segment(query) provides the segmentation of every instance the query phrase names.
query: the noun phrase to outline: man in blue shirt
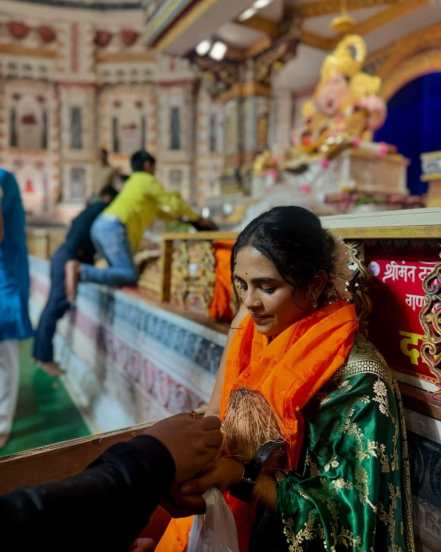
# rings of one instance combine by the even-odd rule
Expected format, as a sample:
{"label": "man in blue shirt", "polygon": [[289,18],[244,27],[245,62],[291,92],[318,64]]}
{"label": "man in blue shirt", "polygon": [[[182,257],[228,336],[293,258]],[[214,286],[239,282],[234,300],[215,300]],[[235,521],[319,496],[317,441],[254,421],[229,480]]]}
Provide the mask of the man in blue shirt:
{"label": "man in blue shirt", "polygon": [[90,235],[90,229],[95,220],[117,195],[116,189],[109,184],[101,190],[98,200],[88,205],[72,222],[64,242],[57,250],[51,260],[50,276],[51,282],[49,295],[45,306],[41,314],[35,335],[33,355],[43,370],[53,375],[61,375],[63,372],[54,360],[53,349],[53,339],[58,321],[70,307],[70,303],[67,298],[65,290],[65,266],[67,261],[76,260],[82,263],[93,264],[96,250]]}

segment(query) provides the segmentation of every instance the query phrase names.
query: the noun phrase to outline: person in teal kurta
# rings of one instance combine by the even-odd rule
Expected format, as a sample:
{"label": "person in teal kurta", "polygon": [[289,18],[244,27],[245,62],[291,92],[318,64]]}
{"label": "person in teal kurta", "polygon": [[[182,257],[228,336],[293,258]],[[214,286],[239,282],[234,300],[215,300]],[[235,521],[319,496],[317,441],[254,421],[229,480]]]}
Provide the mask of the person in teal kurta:
{"label": "person in teal kurta", "polygon": [[25,215],[18,184],[13,174],[0,168],[0,447],[4,445],[8,439],[16,404],[19,381],[19,340],[26,339],[32,335],[32,328],[28,313],[29,290],[30,286],[29,271],[26,242]]}

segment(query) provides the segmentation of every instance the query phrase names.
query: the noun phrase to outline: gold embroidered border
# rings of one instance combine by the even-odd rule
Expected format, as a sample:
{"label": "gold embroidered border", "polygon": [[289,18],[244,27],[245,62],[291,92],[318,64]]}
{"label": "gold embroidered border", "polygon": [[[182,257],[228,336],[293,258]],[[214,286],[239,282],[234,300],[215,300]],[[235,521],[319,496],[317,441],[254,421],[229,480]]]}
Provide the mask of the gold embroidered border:
{"label": "gold embroidered border", "polygon": [[[424,332],[424,337],[421,349],[421,355],[423,360],[430,370],[437,378],[440,385],[441,383],[441,308],[439,308],[441,301],[441,262],[439,262],[423,281],[423,287],[425,294],[425,302],[419,314],[419,319]],[[441,394],[441,390],[438,390],[437,394]]]}

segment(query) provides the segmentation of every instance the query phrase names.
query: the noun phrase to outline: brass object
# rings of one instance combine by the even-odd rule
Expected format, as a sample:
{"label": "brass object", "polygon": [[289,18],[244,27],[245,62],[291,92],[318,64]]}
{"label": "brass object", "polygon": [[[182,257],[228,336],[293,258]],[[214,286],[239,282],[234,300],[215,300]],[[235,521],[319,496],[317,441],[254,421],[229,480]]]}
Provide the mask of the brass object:
{"label": "brass object", "polygon": [[215,266],[215,258],[211,240],[182,241],[173,242],[173,248],[171,268],[171,283],[170,300],[172,304],[181,309],[207,315],[212,301],[216,275]]}
{"label": "brass object", "polygon": [[[441,262],[439,262],[423,281],[423,287],[425,294],[425,302],[420,312],[419,317],[421,325],[424,331],[424,337],[420,352],[423,360],[430,370],[437,378],[441,385]],[[436,393],[441,395],[441,390]]]}
{"label": "brass object", "polygon": [[359,320],[359,324],[360,332],[367,337],[368,334],[368,325],[369,319],[372,309],[372,302],[369,296],[368,287],[371,276],[366,267],[364,249],[364,243],[361,241],[346,241],[345,244],[348,250],[349,262],[349,267],[353,274],[351,281],[347,283],[353,298]]}

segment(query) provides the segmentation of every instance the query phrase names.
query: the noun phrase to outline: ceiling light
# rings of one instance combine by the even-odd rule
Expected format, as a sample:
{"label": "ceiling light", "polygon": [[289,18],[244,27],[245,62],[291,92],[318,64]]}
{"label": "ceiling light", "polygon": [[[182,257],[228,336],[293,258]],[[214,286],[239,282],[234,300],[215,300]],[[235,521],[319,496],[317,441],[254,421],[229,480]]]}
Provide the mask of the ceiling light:
{"label": "ceiling light", "polygon": [[216,42],[215,42],[209,54],[211,58],[217,61],[219,61],[223,59],[225,55],[227,48],[227,46],[222,42],[218,41]]}
{"label": "ceiling light", "polygon": [[250,18],[255,15],[256,11],[256,9],[252,7],[250,8],[245,10],[239,17],[239,21],[244,21]]}
{"label": "ceiling light", "polygon": [[255,0],[253,7],[256,9],[261,9],[269,5],[270,4],[272,0]]}
{"label": "ceiling light", "polygon": [[198,55],[202,56],[206,55],[209,51],[211,47],[211,41],[209,40],[202,40],[196,47],[196,51]]}

